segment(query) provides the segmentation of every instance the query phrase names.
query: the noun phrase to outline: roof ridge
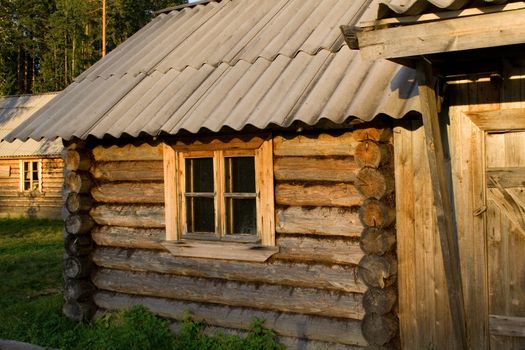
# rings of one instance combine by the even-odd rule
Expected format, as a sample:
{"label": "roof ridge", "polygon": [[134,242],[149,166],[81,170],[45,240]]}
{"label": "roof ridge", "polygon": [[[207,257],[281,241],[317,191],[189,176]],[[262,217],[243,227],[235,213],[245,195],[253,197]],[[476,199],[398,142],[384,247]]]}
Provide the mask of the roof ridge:
{"label": "roof ridge", "polygon": [[199,0],[201,1],[190,2],[183,4],[175,6],[170,7],[153,12],[155,16],[160,15],[158,14],[166,13],[174,11],[177,11],[186,8],[192,8],[198,5],[205,5],[211,2],[219,2],[223,0]]}

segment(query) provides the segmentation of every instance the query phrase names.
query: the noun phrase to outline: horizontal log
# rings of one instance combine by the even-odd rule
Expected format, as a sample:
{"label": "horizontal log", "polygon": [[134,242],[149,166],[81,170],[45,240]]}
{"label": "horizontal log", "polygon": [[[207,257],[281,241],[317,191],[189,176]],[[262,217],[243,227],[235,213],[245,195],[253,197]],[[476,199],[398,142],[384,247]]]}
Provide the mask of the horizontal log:
{"label": "horizontal log", "polygon": [[159,182],[124,182],[120,183],[107,183],[91,188],[91,194],[97,202],[106,203],[164,203],[164,184]]}
{"label": "horizontal log", "polygon": [[144,144],[137,146],[129,144],[121,147],[117,146],[112,146],[108,147],[98,146],[93,149],[93,156],[96,161],[137,161],[158,160],[162,160],[162,147],[158,146],[152,146],[148,144]]}
{"label": "horizontal log", "polygon": [[163,165],[162,161],[126,161],[124,162],[98,162],[92,167],[91,172],[95,179],[103,181],[163,181]]}
{"label": "horizontal log", "polygon": [[274,159],[274,175],[276,180],[307,181],[325,181],[348,182],[354,182],[359,169],[352,157],[344,158],[326,158],[298,157],[278,157]]}
{"label": "horizontal log", "polygon": [[65,152],[65,168],[69,171],[77,171],[79,170],[84,171],[88,171],[92,163],[90,155],[87,150],[74,150],[70,149]]}
{"label": "horizontal log", "polygon": [[391,144],[384,143],[380,143],[370,140],[365,140],[360,142],[356,149],[354,156],[356,162],[359,167],[363,167],[378,168],[387,165],[391,163],[393,159],[393,148]]}
{"label": "horizontal log", "polygon": [[94,299],[97,305],[101,308],[111,310],[127,309],[133,305],[143,305],[152,312],[162,317],[183,321],[189,311],[193,320],[214,326],[247,330],[254,317],[264,321],[264,327],[274,331],[277,335],[346,344],[367,345],[361,333],[360,324],[362,322],[347,319],[343,320],[297,314],[283,313],[275,313],[271,311],[263,311],[201,303],[185,302],[160,298],[134,296],[125,294],[100,291],[95,294]]}
{"label": "horizontal log", "polygon": [[368,314],[368,312],[363,320],[362,326],[362,330],[364,338],[372,345],[384,345],[391,341],[395,337],[397,333],[399,328],[398,321],[394,315],[390,314],[384,315],[380,315],[372,313]]}
{"label": "horizontal log", "polygon": [[164,221],[164,206],[159,206],[109,205],[100,205],[90,210],[90,215],[97,224],[102,225],[122,226],[127,227],[158,228],[162,228],[165,226]]}
{"label": "horizontal log", "polygon": [[280,205],[297,206],[340,206],[347,207],[358,206],[362,204],[363,198],[359,193],[353,184],[343,183],[308,184],[294,183],[280,183],[276,185],[275,196],[276,204]]}
{"label": "horizontal log", "polygon": [[359,209],[359,218],[363,224],[369,227],[385,228],[390,226],[395,220],[395,208],[391,207],[385,202],[374,199],[368,198]]}
{"label": "horizontal log", "polygon": [[368,254],[383,255],[388,252],[394,249],[396,241],[396,237],[395,233],[391,230],[387,230],[379,228],[367,227],[363,232],[360,238],[360,246],[363,251]]}
{"label": "horizontal log", "polygon": [[68,194],[66,201],[66,207],[70,213],[74,213],[85,212],[89,211],[93,205],[93,199],[88,195],[84,195],[72,192]]}
{"label": "horizontal log", "polygon": [[394,178],[392,173],[388,171],[371,168],[362,168],[357,175],[355,185],[360,194],[365,198],[371,198],[380,199],[394,192]]}
{"label": "horizontal log", "polygon": [[297,135],[277,136],[273,138],[274,150],[274,155],[279,156],[352,156],[359,143],[354,137],[351,132],[347,132],[340,135],[319,134],[311,135]]}
{"label": "horizontal log", "polygon": [[397,260],[391,255],[380,256],[370,255],[365,255],[361,260],[359,264],[359,275],[368,287],[385,288],[394,285],[397,279]]}
{"label": "horizontal log", "polygon": [[373,313],[377,314],[382,315],[389,313],[392,309],[397,300],[397,292],[395,288],[388,288],[384,289],[376,288],[370,288],[365,292],[363,299],[363,304],[364,308],[367,313]]}
{"label": "horizontal log", "polygon": [[88,193],[93,185],[93,182],[89,173],[85,172],[76,172],[72,171],[68,172],[65,178],[66,189],[70,192],[79,193]]}
{"label": "horizontal log", "polygon": [[276,261],[269,263],[257,263],[211,259],[201,259],[176,257],[167,252],[143,250],[130,250],[106,248],[97,248],[93,254],[93,260],[97,266],[114,269],[147,272],[149,271],[196,277],[213,278],[234,281],[272,284],[334,290],[348,292],[364,293],[366,289],[365,285],[356,278],[356,272],[353,267],[314,265],[310,265],[299,263],[285,263]]}
{"label": "horizontal log", "polygon": [[277,245],[280,249],[279,253],[275,254],[272,258],[293,261],[332,264],[357,265],[364,254],[357,242],[346,239],[328,239],[324,237],[320,239],[297,236],[283,235],[277,237]]}
{"label": "horizontal log", "polygon": [[165,250],[161,243],[166,239],[166,233],[164,229],[148,229],[127,227],[111,226],[99,226],[92,231],[91,235],[96,244],[102,246],[111,246],[125,248],[152,249]]}
{"label": "horizontal log", "polygon": [[241,306],[285,312],[291,312],[334,317],[361,319],[365,313],[362,307],[362,295],[358,294],[324,291],[311,288],[297,288],[272,285],[230,282],[220,282],[216,280],[153,273],[133,272],[106,269],[102,268],[96,271],[92,278],[94,283],[99,289],[130,294],[161,297],[198,302],[206,302],[234,306]]}
{"label": "horizontal log", "polygon": [[70,215],[65,221],[65,228],[68,233],[76,235],[81,234],[85,234],[89,232],[94,227],[94,223],[89,215]]}
{"label": "horizontal log", "polygon": [[289,207],[287,208],[277,208],[276,213],[276,232],[281,233],[297,233],[321,235],[358,237],[363,229],[363,225],[361,223],[357,212],[340,208],[323,207],[315,208]]}
{"label": "horizontal log", "polygon": [[73,321],[79,322],[82,321],[90,321],[94,314],[95,314],[96,308],[95,304],[92,302],[81,302],[67,301],[64,305],[62,309],[63,314],[68,318]]}

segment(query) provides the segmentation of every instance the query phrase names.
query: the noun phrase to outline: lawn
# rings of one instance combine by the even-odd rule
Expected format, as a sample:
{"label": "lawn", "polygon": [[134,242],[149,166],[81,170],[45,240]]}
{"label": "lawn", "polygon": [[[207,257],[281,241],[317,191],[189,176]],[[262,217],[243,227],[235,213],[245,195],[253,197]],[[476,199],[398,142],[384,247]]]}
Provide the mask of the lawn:
{"label": "lawn", "polygon": [[24,219],[0,219],[0,339],[18,340],[56,349],[131,350],[160,350],[164,349],[175,350],[276,350],[285,348],[276,342],[275,334],[263,328],[263,324],[255,319],[250,331],[245,338],[221,334],[207,335],[203,333],[204,325],[189,319],[181,323],[181,332],[175,337],[169,329],[170,322],[157,317],[141,307],[135,307],[129,310],[106,314],[92,323],[81,324],[70,321],[62,315],[61,308],[64,302],[62,292],[63,224],[59,221]]}

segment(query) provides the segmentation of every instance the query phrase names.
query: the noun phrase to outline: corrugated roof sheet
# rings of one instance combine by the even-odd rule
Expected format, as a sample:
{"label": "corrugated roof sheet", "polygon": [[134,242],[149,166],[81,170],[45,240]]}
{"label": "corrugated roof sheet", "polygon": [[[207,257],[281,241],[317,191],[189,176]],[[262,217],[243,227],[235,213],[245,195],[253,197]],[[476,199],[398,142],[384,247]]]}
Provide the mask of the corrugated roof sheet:
{"label": "corrugated roof sheet", "polygon": [[[30,118],[33,114],[56,96],[56,94],[43,94],[41,95],[32,95],[16,96],[0,97],[0,140],[6,135],[23,122]],[[0,158],[15,157],[48,156],[59,155],[62,149],[62,143],[60,140],[48,141],[42,141],[28,140],[24,142],[17,140],[11,144],[5,141],[0,142]]]}
{"label": "corrugated roof sheet", "polygon": [[417,108],[416,88],[413,71],[385,61],[373,63],[362,61],[358,52],[351,52],[344,43],[339,26],[354,23],[368,4],[364,0],[222,0],[161,14],[124,43],[81,75],[51,103],[9,135],[6,139],[48,138],[61,137],[65,139],[78,138],[149,134],[153,136],[163,133],[174,134],[184,130],[195,134],[203,129],[215,131],[225,128],[240,130],[248,126],[264,129],[272,125],[286,127],[297,121],[312,125],[325,118],[338,124],[353,116],[367,121],[382,113],[398,118]]}
{"label": "corrugated roof sheet", "polygon": [[474,8],[490,6],[509,3],[516,1],[510,0],[381,0],[379,7],[378,18],[394,17],[400,15],[416,15],[424,13],[436,12],[450,10],[457,10],[469,8]]}

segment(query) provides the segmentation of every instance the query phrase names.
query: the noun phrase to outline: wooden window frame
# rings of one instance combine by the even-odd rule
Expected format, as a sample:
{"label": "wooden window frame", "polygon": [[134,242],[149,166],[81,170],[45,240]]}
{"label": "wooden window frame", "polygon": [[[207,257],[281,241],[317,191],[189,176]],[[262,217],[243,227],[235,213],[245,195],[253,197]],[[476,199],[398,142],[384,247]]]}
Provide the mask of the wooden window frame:
{"label": "wooden window frame", "polygon": [[[19,160],[19,187],[20,191],[25,193],[34,192],[38,192],[42,193],[43,184],[42,177],[42,160],[40,159],[36,160],[32,159],[28,160]],[[30,189],[25,189],[25,181],[24,176],[25,174],[24,165],[29,162],[31,171],[32,173],[32,164],[37,162],[38,182],[38,186],[36,190],[32,190],[34,182],[32,175],[30,181]]]}
{"label": "wooden window frame", "polygon": [[[265,261],[279,250],[275,245],[274,185],[273,178],[273,142],[271,137],[262,137],[256,136],[247,141],[236,139],[227,141],[217,140],[209,142],[163,144],[165,203],[166,240],[163,244],[171,253],[177,256],[224,259],[247,261]],[[246,234],[239,237],[226,237],[224,195],[224,158],[234,156],[251,156],[255,158],[256,198],[256,221],[257,233],[256,237],[248,238]],[[214,163],[215,233],[208,235],[194,235],[186,233],[185,172],[185,158],[212,157]]]}

